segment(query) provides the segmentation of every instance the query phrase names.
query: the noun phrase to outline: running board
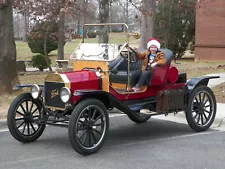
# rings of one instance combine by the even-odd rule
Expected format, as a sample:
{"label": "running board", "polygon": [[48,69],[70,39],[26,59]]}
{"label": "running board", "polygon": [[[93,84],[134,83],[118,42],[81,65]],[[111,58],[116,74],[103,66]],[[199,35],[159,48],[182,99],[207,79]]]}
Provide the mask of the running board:
{"label": "running board", "polygon": [[161,114],[153,111],[151,111],[148,109],[140,109],[140,113],[142,114],[151,115],[156,115]]}
{"label": "running board", "polygon": [[166,112],[158,112],[152,111],[148,109],[141,109],[140,112],[141,114],[152,115],[150,116],[159,115],[166,115],[167,117],[167,115],[172,113],[176,114],[181,111],[183,110],[180,110],[176,112],[172,111],[168,112],[164,113]]}
{"label": "running board", "polygon": [[43,125],[49,125],[53,126],[64,127],[68,128],[69,124],[62,123],[56,122],[58,123],[46,122],[39,122],[36,124]]}

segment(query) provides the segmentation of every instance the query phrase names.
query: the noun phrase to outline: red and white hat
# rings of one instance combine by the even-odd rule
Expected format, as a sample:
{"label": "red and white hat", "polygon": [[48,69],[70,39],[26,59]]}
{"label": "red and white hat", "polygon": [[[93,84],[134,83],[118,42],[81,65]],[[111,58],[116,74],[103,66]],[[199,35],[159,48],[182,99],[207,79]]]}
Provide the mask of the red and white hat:
{"label": "red and white hat", "polygon": [[147,48],[148,50],[150,46],[155,45],[159,50],[161,45],[160,44],[160,40],[155,38],[150,38],[148,43],[147,44]]}

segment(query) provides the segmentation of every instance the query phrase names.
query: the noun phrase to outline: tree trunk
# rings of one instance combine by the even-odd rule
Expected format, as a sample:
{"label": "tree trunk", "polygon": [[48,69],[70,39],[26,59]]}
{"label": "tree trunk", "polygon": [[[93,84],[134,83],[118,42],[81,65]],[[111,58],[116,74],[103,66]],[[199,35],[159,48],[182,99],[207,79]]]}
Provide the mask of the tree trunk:
{"label": "tree trunk", "polygon": [[[109,0],[100,0],[99,3],[99,17],[100,23],[107,23],[109,15]],[[99,43],[108,43],[109,38],[108,35],[108,26],[102,26],[100,31],[99,29],[99,40],[98,38]]]}
{"label": "tree trunk", "polygon": [[146,49],[146,46],[149,38],[153,36],[153,18],[155,9],[154,9],[156,1],[157,0],[144,0],[142,1],[141,14],[141,33],[142,35],[140,41],[139,47],[142,49]]}
{"label": "tree trunk", "polygon": [[[44,49],[45,59],[46,61],[50,72],[53,72],[50,64],[47,52],[47,48],[46,44],[47,38],[48,30],[47,30],[44,37]],[[48,28],[47,27],[47,29],[48,29]]]}
{"label": "tree trunk", "polygon": [[[87,12],[88,4],[88,0],[81,0],[80,4],[81,6],[80,7],[82,10],[80,16],[80,20],[79,18],[80,22],[80,26],[82,29],[82,27],[87,21],[87,14],[88,10]],[[87,36],[87,29],[82,30],[85,32],[83,32],[85,39]]]}
{"label": "tree trunk", "polygon": [[29,26],[29,18],[26,14],[25,12],[23,16],[24,16],[24,31],[23,42],[27,42],[28,40]]}
{"label": "tree trunk", "polygon": [[80,22],[78,18],[77,25],[77,34],[81,35],[80,32]]}
{"label": "tree trunk", "polygon": [[0,52],[0,94],[1,94],[12,91],[13,87],[16,83],[19,83],[18,76],[16,68],[16,48],[14,39],[13,24],[12,2],[12,1],[13,0],[9,0],[5,1],[0,1]]}
{"label": "tree trunk", "polygon": [[58,36],[58,49],[57,60],[64,60],[64,51],[65,35],[65,13],[64,11],[60,11],[59,21],[58,23],[59,27]]}
{"label": "tree trunk", "polygon": [[129,7],[128,9],[129,5],[129,1],[127,0],[126,1],[126,10],[125,17],[126,15],[125,20],[125,22],[128,26],[129,14]]}

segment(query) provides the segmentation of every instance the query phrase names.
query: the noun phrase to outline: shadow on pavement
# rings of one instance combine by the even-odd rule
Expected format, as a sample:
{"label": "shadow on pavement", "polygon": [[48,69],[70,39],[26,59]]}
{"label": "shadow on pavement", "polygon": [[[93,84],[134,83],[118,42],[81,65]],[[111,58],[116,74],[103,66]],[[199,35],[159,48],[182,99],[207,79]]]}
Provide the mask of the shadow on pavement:
{"label": "shadow on pavement", "polygon": [[[161,120],[151,119],[146,123],[138,124],[132,122],[125,116],[122,117],[117,117],[110,120],[110,126],[107,139],[105,143],[102,148],[107,147],[115,147],[128,144],[135,144],[150,143],[155,140],[181,136],[185,135],[198,134],[192,130],[187,124],[183,124],[177,123]],[[53,147],[57,149],[69,149],[73,151],[68,138],[68,132],[67,128],[51,127],[47,127],[43,135],[36,142],[32,143],[36,147],[40,145],[42,146],[44,145],[48,147]]]}

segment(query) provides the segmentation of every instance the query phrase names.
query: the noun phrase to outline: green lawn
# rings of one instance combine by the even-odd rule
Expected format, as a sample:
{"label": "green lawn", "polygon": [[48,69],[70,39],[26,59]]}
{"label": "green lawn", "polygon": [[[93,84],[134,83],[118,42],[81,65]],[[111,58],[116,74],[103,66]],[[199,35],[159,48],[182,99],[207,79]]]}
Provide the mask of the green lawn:
{"label": "green lawn", "polygon": [[[33,54],[28,46],[28,45],[26,42],[16,41],[17,56],[17,60],[31,60]],[[81,39],[77,39],[75,40],[69,41],[65,44],[64,49],[64,53],[65,59],[69,60],[70,55],[71,55],[76,48],[81,42]],[[118,33],[111,33],[109,39],[109,43],[116,44],[122,44],[126,42],[126,38],[124,34]],[[53,50],[49,55],[49,56],[52,61],[52,65],[53,67],[56,59],[57,51],[57,50]],[[92,43],[96,43],[98,42],[98,38],[94,38],[92,39],[85,39],[85,42]],[[129,40],[130,44],[138,44],[138,40],[137,40],[132,37]]]}
{"label": "green lawn", "polygon": [[31,60],[32,55],[33,55],[29,47],[28,48],[28,44],[24,42],[20,41],[16,41],[16,46],[17,56],[17,60]]}
{"label": "green lawn", "polygon": [[[16,41],[17,56],[17,60],[31,60],[33,54],[28,46],[28,44],[26,42]],[[68,59],[69,57],[75,49],[79,44],[82,41],[79,39],[75,40],[73,40],[66,43],[64,47],[65,59]],[[57,50],[53,50],[55,51],[52,51],[49,55],[49,56],[52,60],[57,54]]]}

